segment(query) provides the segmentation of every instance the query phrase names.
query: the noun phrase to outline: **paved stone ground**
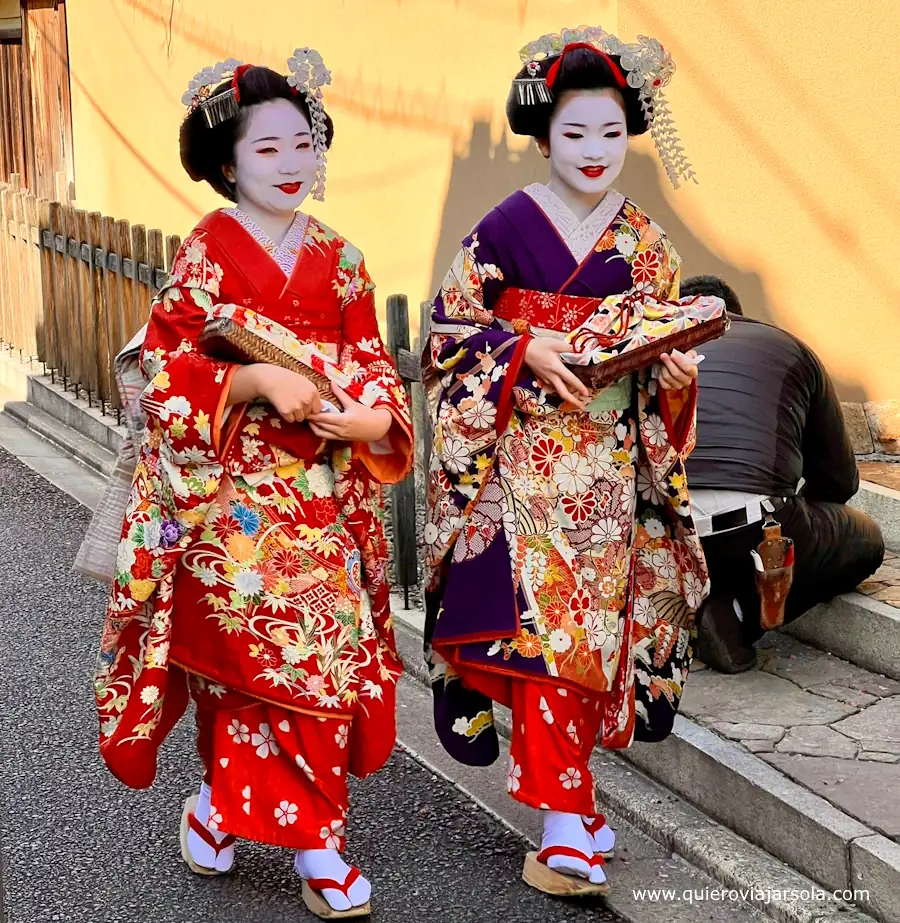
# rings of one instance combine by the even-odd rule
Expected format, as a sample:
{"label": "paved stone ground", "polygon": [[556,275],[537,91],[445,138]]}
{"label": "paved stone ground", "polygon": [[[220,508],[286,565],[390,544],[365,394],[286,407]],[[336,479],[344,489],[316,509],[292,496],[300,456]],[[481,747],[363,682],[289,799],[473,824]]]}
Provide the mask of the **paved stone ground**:
{"label": "paved stone ground", "polygon": [[[191,876],[180,860],[176,834],[182,799],[196,787],[199,771],[188,721],[182,723],[163,750],[158,782],[149,792],[128,792],[105,771],[98,759],[90,680],[105,598],[104,588],[70,574],[71,563],[88,521],[88,511],[0,449],[0,819],[0,839],[9,923],[286,923],[313,920],[299,901],[299,888],[285,851],[242,843],[239,869],[229,878],[212,881]],[[370,875],[376,890],[375,921],[538,921],[548,923],[618,919],[606,906],[554,902],[520,882],[524,842],[458,791],[404,753],[397,752],[384,772],[354,786],[350,854]]]}
{"label": "paved stone ground", "polygon": [[[871,578],[858,587],[858,592],[896,607],[900,608],[900,556],[889,551],[885,555],[884,564]],[[896,466],[900,470],[900,465]]]}
{"label": "paved stone ground", "polygon": [[693,672],[682,704],[683,712],[728,739],[736,740],[793,779],[866,824],[900,843],[900,682],[880,676],[802,644],[788,636],[772,632],[761,643],[759,668],[736,676],[724,676],[706,668]]}

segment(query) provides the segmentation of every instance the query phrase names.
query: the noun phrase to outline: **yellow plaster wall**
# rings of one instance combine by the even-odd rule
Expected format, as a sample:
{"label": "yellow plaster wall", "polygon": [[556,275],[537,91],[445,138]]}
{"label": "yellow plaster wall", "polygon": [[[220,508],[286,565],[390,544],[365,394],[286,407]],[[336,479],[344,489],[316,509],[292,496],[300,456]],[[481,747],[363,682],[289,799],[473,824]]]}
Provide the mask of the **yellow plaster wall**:
{"label": "yellow plaster wall", "polygon": [[21,11],[20,0],[0,0],[0,36],[7,35],[19,35],[21,31]]}
{"label": "yellow plaster wall", "polygon": [[734,284],[750,313],[785,326],[817,348],[849,399],[885,399],[900,395],[900,282],[894,269],[900,181],[892,165],[900,127],[900,107],[889,90],[877,97],[872,88],[898,85],[900,62],[892,52],[900,38],[900,18],[888,0],[849,9],[841,0],[732,0],[349,0],[264,0],[248,18],[247,0],[79,0],[68,8],[78,205],[182,235],[221,199],[186,177],[178,161],[177,138],[183,91],[196,70],[229,56],[282,69],[295,45],[317,46],[335,75],[325,101],[337,127],[329,163],[328,200],[310,209],[362,248],[381,295],[406,291],[413,303],[430,295],[463,236],[483,213],[509,191],[545,175],[545,163],[520,139],[506,137],[503,108],[520,46],[545,31],[589,21],[629,38],[641,31],[659,37],[673,52],[679,69],[670,91],[672,109],[702,184],[675,192],[668,188],[646,140],[635,143],[621,185],[666,228],[684,257],[686,273],[716,271]]}

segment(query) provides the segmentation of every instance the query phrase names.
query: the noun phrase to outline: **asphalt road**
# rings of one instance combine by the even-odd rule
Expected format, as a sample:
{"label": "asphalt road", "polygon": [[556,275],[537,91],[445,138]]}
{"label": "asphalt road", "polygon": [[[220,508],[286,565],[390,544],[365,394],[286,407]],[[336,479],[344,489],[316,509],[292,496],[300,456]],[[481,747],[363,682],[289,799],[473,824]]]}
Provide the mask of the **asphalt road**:
{"label": "asphalt road", "polygon": [[[8,923],[269,923],[313,920],[300,901],[300,890],[287,851],[242,843],[234,876],[210,881],[193,876],[180,861],[177,836],[181,802],[197,786],[199,771],[188,719],[175,731],[162,754],[158,782],[149,792],[127,791],[105,771],[96,750],[96,729],[90,682],[105,600],[104,588],[71,573],[71,564],[90,516],[84,508],[0,448],[0,846]],[[453,923],[494,920],[498,923],[617,920],[604,904],[574,905],[552,900],[526,887],[519,878],[525,845],[519,837],[409,755],[398,750],[384,771],[354,787],[348,851],[374,882],[374,921]]]}

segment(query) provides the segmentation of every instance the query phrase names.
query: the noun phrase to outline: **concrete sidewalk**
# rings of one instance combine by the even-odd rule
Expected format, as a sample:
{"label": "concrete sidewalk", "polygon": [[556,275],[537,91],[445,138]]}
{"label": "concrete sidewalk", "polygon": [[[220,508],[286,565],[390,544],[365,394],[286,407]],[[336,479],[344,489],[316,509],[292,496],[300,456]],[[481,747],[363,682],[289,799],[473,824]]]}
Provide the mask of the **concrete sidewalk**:
{"label": "concrete sidewalk", "polygon": [[[106,771],[99,759],[91,680],[107,590],[70,573],[74,554],[88,521],[88,511],[0,449],[0,632],[0,845],[4,858],[9,923],[293,923],[314,919],[303,907],[289,852],[242,842],[234,875],[212,881],[192,875],[181,861],[178,840],[181,803],[196,789],[201,775],[190,718],[183,720],[162,751],[157,783],[145,793],[126,790]],[[520,877],[526,842],[431,768],[399,749],[386,768],[367,781],[353,783],[349,851],[373,881],[375,920],[410,923],[427,920],[475,923],[489,919],[535,923],[616,920],[614,912],[602,902],[578,906],[554,901],[524,885]],[[401,713],[419,716],[427,695],[414,683],[401,694]],[[737,923],[758,918],[739,903],[726,916]],[[704,876],[689,883],[711,884]]]}
{"label": "concrete sidewalk", "polygon": [[[104,769],[98,757],[90,681],[106,590],[69,572],[89,515],[84,507],[43,479],[51,477],[86,503],[96,497],[103,479],[0,414],[0,443],[16,450],[31,470],[0,450],[0,541],[5,567],[0,589],[0,676],[0,849],[7,861],[11,922],[146,923],[151,906],[154,923],[199,923],[207,920],[263,923],[309,918],[297,904],[297,887],[282,851],[242,845],[240,870],[228,881],[197,881],[181,865],[176,840],[178,805],[196,785],[199,771],[189,721],[182,722],[164,749],[158,782],[148,793],[124,790]],[[622,919],[631,923],[762,923],[766,918],[795,923],[869,923],[871,919],[832,900],[810,900],[813,883],[714,823],[614,757],[594,760],[602,802],[619,837],[619,850],[608,871],[615,888],[605,905],[554,903],[518,882],[523,852],[539,838],[536,813],[507,797],[505,755],[486,771],[456,765],[439,746],[432,727],[430,693],[411,677],[399,689],[398,727],[401,749],[384,772],[354,787],[350,854],[373,876],[378,902],[375,920],[484,920],[496,916],[511,923]],[[409,668],[421,676],[420,636],[401,627],[400,639]],[[762,888],[786,892],[767,906]],[[756,907],[737,892],[760,889]],[[658,895],[641,894],[646,887],[667,889]]]}
{"label": "concrete sidewalk", "polygon": [[[674,735],[662,745],[637,745],[625,756],[667,788],[658,788],[649,780],[622,786],[627,771],[618,757],[604,762],[620,768],[598,775],[600,797],[670,851],[676,851],[719,881],[738,887],[751,883],[770,888],[778,881],[800,885],[812,879],[829,888],[866,888],[866,909],[891,923],[900,922],[900,860],[894,804],[896,785],[900,754],[891,751],[894,731],[885,723],[896,715],[898,683],[809,647],[781,634],[762,652],[761,669],[743,677],[721,677],[701,669],[693,674]],[[884,600],[851,593],[815,614],[808,631],[821,647],[836,637],[860,663],[897,671],[900,660],[900,611]],[[92,506],[103,480],[34,434],[0,417],[0,435],[24,461]],[[836,909],[783,900],[763,909],[776,919],[801,923],[830,919]],[[27,405],[15,405],[32,428],[63,444],[80,436]],[[415,671],[420,663],[419,614],[397,613],[408,628],[408,665]],[[895,587],[896,558],[862,591],[881,595]],[[711,816],[741,836],[718,827],[712,839],[701,834]],[[803,873],[791,872],[741,838],[744,837]],[[897,498],[890,487],[878,499],[893,514]],[[41,400],[64,401],[67,413],[79,409],[69,398],[48,393]],[[96,448],[83,444],[77,454],[91,465]],[[828,759],[839,761],[831,778],[818,776]],[[707,817],[670,795],[667,787],[700,807]],[[661,816],[641,799],[670,804]],[[671,804],[681,804],[670,819]],[[838,915],[849,921],[853,912]]]}

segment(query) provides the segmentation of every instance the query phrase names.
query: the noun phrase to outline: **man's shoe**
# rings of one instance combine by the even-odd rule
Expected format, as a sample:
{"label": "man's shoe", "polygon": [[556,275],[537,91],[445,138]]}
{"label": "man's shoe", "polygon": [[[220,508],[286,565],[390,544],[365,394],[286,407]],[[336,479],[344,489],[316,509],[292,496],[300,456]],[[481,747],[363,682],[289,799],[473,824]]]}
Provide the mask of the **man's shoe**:
{"label": "man's shoe", "polygon": [[745,642],[741,623],[735,610],[733,600],[709,597],[701,607],[698,614],[697,657],[713,669],[726,674],[736,674],[755,668],[757,661],[756,649]]}

